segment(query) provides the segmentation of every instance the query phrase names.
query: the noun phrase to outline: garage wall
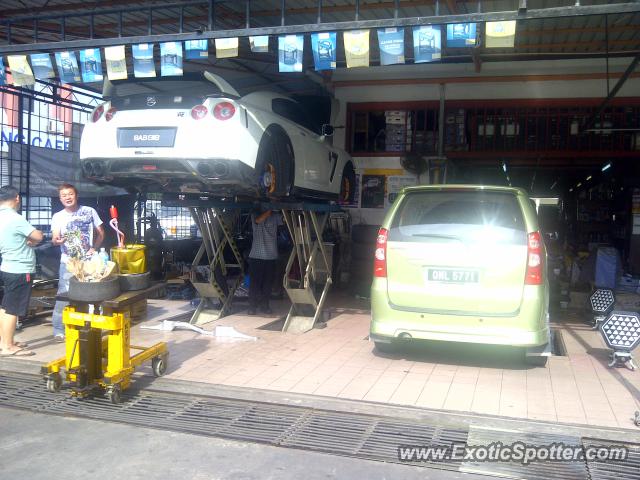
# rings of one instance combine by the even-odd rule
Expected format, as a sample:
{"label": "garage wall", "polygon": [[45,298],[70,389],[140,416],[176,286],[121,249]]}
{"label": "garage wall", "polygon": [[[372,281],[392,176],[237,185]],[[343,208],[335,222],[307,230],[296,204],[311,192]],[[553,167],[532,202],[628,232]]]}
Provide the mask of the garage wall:
{"label": "garage wall", "polygon": [[[606,64],[604,59],[586,60],[543,61],[500,63],[484,63],[479,74],[472,64],[429,64],[337,70],[332,77],[336,102],[338,108],[334,110],[332,124],[345,126],[348,103],[440,100],[439,82],[445,84],[445,100],[501,99],[604,98],[607,91],[606,76]],[[355,157],[356,170],[361,173],[363,169],[390,168],[400,168],[400,157]],[[350,209],[354,223],[379,224],[383,220],[386,209]],[[632,58],[609,59],[610,89],[615,85],[621,73],[625,71]],[[624,85],[617,97],[640,97],[640,74],[635,73]],[[336,129],[334,143],[342,148],[346,146],[346,129]],[[511,77],[513,81],[495,81],[499,78]]]}

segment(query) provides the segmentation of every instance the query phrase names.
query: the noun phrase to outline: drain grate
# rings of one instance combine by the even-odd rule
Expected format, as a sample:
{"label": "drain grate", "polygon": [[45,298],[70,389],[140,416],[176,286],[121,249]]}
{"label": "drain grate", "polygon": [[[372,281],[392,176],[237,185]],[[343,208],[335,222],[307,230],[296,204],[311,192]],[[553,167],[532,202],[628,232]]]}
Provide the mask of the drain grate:
{"label": "drain grate", "polygon": [[[560,442],[570,445],[591,444],[602,445],[608,442],[562,435],[547,435],[471,427],[471,431],[426,424],[404,419],[362,414],[317,410],[305,407],[277,405],[239,400],[152,391],[125,391],[123,404],[114,405],[104,398],[98,396],[80,400],[70,397],[65,391],[55,394],[46,392],[40,377],[20,374],[0,375],[0,405],[45,413],[72,416],[137,425],[145,427],[301,449],[379,461],[399,463],[398,446],[412,445],[424,447],[449,445],[455,443],[473,445],[489,445],[496,442],[510,444],[518,441],[534,445],[546,445]],[[570,480],[590,478],[594,480],[640,480],[640,445],[624,445],[630,448],[630,457],[624,462],[538,462],[525,465],[510,462],[424,461],[404,464],[518,479]]]}

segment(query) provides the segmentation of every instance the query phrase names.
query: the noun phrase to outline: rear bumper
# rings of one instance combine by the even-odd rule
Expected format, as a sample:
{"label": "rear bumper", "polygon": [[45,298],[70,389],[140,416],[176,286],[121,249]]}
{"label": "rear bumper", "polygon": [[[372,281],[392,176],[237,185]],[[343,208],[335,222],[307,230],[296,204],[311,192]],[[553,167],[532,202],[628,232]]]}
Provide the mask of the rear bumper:
{"label": "rear bumper", "polygon": [[386,343],[403,336],[418,339],[530,347],[545,345],[549,342],[549,336],[547,298],[543,287],[524,287],[527,289],[520,309],[514,316],[504,317],[496,317],[476,315],[452,315],[400,310],[396,307],[392,309],[388,303],[386,278],[375,278],[372,285],[371,300],[372,316],[370,328],[370,338],[377,342]]}

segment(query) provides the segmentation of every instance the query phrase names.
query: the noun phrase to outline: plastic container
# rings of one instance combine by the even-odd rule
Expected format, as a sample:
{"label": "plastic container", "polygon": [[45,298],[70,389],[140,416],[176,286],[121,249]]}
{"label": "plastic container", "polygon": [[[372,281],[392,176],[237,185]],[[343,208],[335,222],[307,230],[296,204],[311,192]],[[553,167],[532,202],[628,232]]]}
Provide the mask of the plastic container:
{"label": "plastic container", "polygon": [[109,256],[104,247],[101,247],[99,253],[99,255],[105,265],[109,262]]}
{"label": "plastic container", "polygon": [[145,245],[131,244],[130,245],[126,245],[122,248],[115,247],[111,249],[111,258],[118,266],[120,273],[125,274],[141,274],[147,271],[146,266]]}

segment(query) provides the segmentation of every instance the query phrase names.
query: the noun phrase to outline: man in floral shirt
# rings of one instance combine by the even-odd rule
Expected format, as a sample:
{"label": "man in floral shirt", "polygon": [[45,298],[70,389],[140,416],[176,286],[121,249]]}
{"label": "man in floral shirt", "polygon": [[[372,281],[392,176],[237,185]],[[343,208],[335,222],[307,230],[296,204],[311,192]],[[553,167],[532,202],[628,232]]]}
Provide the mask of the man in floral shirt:
{"label": "man in floral shirt", "polygon": [[[54,214],[52,218],[52,244],[61,246],[61,259],[58,284],[58,295],[68,292],[71,274],[67,271],[66,264],[70,258],[83,258],[91,256],[102,245],[104,238],[104,228],[96,210],[90,207],[78,205],[77,190],[72,184],[64,184],[59,187],[59,197],[64,209]],[[64,327],[62,323],[62,313],[68,302],[56,301],[52,317],[54,338],[59,341],[64,341]]]}

